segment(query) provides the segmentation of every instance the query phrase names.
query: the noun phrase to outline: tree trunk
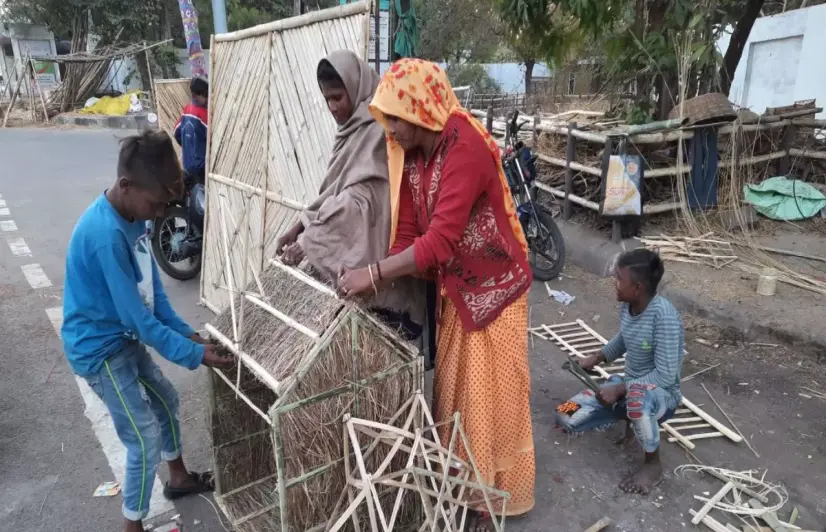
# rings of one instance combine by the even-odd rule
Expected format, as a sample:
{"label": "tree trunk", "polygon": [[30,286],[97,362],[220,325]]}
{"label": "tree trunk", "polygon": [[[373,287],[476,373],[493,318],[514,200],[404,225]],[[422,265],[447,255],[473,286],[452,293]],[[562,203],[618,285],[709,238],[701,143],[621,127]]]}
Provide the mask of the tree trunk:
{"label": "tree trunk", "polygon": [[719,72],[721,92],[728,95],[734,75],[743,52],[751,30],[763,7],[765,0],[748,0],[744,11],[737,23],[731,38]]}
{"label": "tree trunk", "polygon": [[526,69],[525,74],[525,94],[527,95],[532,93],[532,84],[533,70],[536,63],[535,59],[529,59],[524,61]]}

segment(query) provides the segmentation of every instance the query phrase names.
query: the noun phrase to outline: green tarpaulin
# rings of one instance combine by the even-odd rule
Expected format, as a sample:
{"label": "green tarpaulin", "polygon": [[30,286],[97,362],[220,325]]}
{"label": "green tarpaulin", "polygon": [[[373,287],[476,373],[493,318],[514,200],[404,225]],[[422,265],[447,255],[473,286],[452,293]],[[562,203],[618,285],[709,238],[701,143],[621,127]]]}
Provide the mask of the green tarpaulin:
{"label": "green tarpaulin", "polygon": [[758,184],[745,185],[743,190],[746,201],[754,206],[759,213],[767,217],[778,220],[800,220],[813,217],[826,207],[826,196],[816,188],[800,180],[788,179],[782,176],[769,178]]}

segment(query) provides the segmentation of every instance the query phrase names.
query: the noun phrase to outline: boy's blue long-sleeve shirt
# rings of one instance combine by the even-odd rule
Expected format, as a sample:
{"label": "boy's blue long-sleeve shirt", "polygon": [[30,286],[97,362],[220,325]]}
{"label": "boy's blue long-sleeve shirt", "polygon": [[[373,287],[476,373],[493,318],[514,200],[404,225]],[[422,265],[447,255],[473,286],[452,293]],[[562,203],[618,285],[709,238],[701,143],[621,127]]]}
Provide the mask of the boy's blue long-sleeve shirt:
{"label": "boy's blue long-sleeve shirt", "polygon": [[204,347],[188,339],[195,333],[173,310],[166,295],[150,249],[145,223],[141,221],[128,222],[116,211],[104,194],[97,199],[80,218],[75,228],[67,251],[62,333],[64,348],[72,370],[80,376],[89,376],[98,372],[105,360],[122,349],[128,341],[138,340],[152,347],[169,360],[190,369],[198,368],[203,358]]}
{"label": "boy's blue long-sleeve shirt", "polygon": [[625,354],[625,382],[630,383],[653,385],[668,391],[679,401],[681,397],[680,386],[680,371],[685,352],[684,347],[684,330],[681,318],[678,312],[669,301],[661,296],[655,296],[643,312],[636,316],[630,314],[628,304],[622,304],[620,315],[620,331],[603,348],[603,353],[608,363]]}

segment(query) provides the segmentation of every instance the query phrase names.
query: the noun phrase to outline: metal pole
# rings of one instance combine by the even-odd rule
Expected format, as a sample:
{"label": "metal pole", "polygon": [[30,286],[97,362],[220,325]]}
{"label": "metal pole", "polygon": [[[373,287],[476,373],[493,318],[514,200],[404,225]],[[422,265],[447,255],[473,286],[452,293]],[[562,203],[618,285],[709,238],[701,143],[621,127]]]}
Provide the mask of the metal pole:
{"label": "metal pole", "polygon": [[381,72],[381,65],[380,48],[381,44],[380,25],[380,0],[375,0],[375,11],[374,30],[375,38],[374,42],[375,46],[375,66],[376,72]]}
{"label": "metal pole", "polygon": [[214,34],[227,33],[228,31],[226,9],[225,0],[212,0],[213,20],[214,30]]}

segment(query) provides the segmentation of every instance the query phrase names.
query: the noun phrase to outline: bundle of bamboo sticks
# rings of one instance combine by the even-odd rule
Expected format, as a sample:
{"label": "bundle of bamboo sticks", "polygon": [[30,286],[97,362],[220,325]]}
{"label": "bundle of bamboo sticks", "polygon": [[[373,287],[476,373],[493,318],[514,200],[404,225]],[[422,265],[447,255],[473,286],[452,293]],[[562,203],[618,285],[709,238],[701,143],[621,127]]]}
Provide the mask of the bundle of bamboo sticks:
{"label": "bundle of bamboo sticks", "polygon": [[708,232],[698,237],[658,235],[638,238],[649,249],[658,250],[662,260],[699,264],[705,264],[719,269],[735,262],[738,258],[733,249],[731,242],[724,240],[714,239],[714,232]]}

